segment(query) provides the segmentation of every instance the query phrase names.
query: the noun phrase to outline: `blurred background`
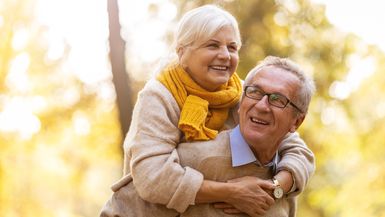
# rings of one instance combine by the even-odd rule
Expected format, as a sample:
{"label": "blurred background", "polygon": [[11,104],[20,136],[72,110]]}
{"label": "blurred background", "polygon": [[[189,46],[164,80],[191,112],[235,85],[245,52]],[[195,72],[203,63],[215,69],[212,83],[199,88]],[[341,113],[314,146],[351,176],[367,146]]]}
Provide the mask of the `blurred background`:
{"label": "blurred background", "polygon": [[27,217],[31,216],[50,217],[86,217],[97,216],[102,206],[111,194],[110,185],[122,175],[122,141],[129,126],[131,112],[137,93],[148,79],[160,60],[168,55],[176,23],[182,14],[188,10],[206,3],[215,3],[228,10],[238,19],[244,44],[240,51],[240,64],[237,72],[242,78],[259,61],[268,55],[287,56],[300,63],[315,79],[318,91],[311,104],[309,113],[300,131],[301,135],[316,155],[317,170],[306,191],[300,196],[299,217],[385,217],[385,75],[385,57],[384,2],[373,0],[360,1],[356,0],[237,0],[208,1],[198,0],[120,0],[0,0],[0,217]]}

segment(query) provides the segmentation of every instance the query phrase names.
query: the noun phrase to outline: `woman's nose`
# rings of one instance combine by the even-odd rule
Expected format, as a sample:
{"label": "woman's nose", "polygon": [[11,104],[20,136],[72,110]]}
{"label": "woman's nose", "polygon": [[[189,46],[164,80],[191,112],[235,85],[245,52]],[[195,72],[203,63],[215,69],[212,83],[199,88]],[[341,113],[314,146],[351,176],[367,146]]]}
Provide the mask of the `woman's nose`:
{"label": "woman's nose", "polygon": [[230,53],[227,47],[222,47],[219,52],[218,57],[224,59],[230,59]]}

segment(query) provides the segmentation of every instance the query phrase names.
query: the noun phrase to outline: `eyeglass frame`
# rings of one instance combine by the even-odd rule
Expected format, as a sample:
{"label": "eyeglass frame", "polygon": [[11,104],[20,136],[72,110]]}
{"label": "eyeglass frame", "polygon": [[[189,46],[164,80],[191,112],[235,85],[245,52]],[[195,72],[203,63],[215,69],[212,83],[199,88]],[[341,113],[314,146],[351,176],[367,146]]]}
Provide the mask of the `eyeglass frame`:
{"label": "eyeglass frame", "polygon": [[[285,96],[279,93],[267,93],[259,87],[257,86],[252,85],[248,85],[244,87],[244,95],[249,98],[251,99],[258,100],[258,101],[262,100],[264,96],[267,96],[267,98],[269,105],[279,108],[286,108],[288,104],[289,104],[299,111],[301,113],[303,113],[303,111],[289,99]],[[286,100],[287,101],[284,106],[280,107],[282,106],[275,105],[270,102],[270,96],[273,95],[278,95],[284,97]],[[262,96],[262,97],[258,99],[259,98],[254,98],[247,95],[247,89],[251,87],[252,88],[256,88],[261,92]]]}

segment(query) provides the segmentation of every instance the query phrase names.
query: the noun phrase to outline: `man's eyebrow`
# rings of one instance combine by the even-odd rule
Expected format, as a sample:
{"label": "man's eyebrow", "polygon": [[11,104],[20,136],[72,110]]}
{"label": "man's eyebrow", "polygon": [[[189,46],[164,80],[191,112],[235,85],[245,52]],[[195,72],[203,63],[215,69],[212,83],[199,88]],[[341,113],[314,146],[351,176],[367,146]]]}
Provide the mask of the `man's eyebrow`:
{"label": "man's eyebrow", "polygon": [[262,89],[260,86],[260,85],[253,83],[252,83],[248,86],[258,87],[256,88]]}
{"label": "man's eyebrow", "polygon": [[251,86],[255,87],[261,90],[266,93],[273,94],[278,94],[286,97],[287,99],[287,96],[281,92],[277,91],[271,92],[265,92],[265,91],[260,85],[253,83],[248,86]]}

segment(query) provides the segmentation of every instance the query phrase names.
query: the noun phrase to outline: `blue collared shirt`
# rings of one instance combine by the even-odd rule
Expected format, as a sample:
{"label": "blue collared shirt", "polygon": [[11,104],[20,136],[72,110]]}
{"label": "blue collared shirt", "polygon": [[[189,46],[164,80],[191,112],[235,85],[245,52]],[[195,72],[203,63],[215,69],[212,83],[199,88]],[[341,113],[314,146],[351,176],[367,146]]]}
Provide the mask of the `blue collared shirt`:
{"label": "blue collared shirt", "polygon": [[247,143],[243,137],[240,131],[239,125],[237,125],[230,133],[230,142],[232,161],[232,166],[235,167],[245,165],[250,163],[254,163],[259,166],[268,167],[273,167],[273,173],[275,173],[279,159],[278,151],[277,151],[273,160],[269,163],[265,165],[262,165],[258,159],[255,156],[249,145]]}

